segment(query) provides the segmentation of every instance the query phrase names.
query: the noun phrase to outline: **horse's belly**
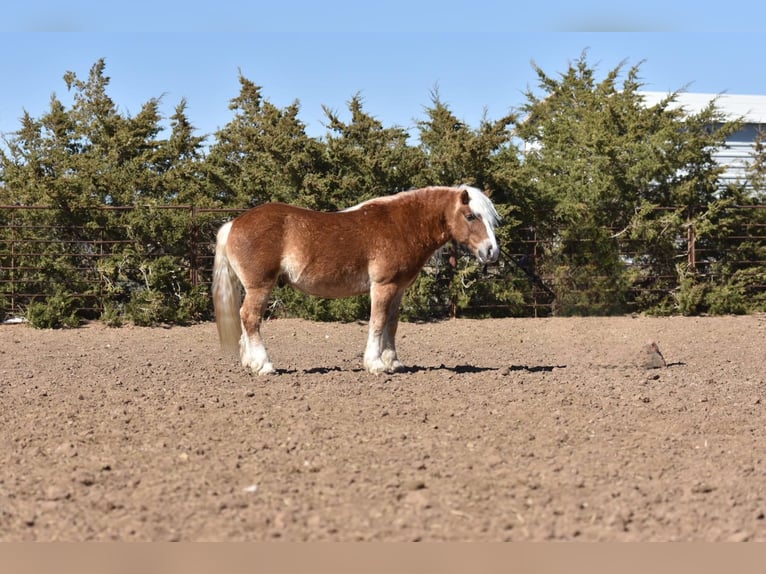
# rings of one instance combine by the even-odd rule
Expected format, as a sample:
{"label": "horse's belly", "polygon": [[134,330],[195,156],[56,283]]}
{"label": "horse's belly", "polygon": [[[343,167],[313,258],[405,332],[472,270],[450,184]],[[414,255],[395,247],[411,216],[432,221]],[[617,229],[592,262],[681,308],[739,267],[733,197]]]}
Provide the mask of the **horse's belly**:
{"label": "horse's belly", "polygon": [[328,257],[326,253],[313,253],[309,256],[302,256],[288,255],[282,258],[281,264],[282,276],[285,282],[300,290],[312,295],[328,298],[337,298],[357,295],[369,292],[370,286],[370,275],[367,262],[363,257],[347,258],[340,261],[336,258]]}
{"label": "horse's belly", "polygon": [[369,292],[370,286],[369,280],[367,276],[347,276],[339,275],[334,277],[329,277],[315,278],[303,276],[296,278],[296,280],[287,280],[291,285],[311,295],[327,298],[334,298],[354,296]]}
{"label": "horse's belly", "polygon": [[289,284],[309,294],[321,297],[330,298],[353,296],[368,292],[370,288],[369,273],[365,270],[354,267],[341,267],[331,271],[328,266],[319,265],[315,263],[307,265],[296,265],[294,261],[285,258],[283,262],[283,278]]}

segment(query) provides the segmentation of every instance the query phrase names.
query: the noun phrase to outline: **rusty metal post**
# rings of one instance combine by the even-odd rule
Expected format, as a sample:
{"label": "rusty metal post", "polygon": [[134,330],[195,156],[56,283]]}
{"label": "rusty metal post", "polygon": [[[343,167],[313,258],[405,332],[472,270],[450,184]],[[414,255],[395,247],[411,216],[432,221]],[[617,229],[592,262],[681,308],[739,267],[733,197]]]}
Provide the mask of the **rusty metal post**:
{"label": "rusty metal post", "polygon": [[690,221],[687,227],[687,259],[688,269],[693,272],[696,268],[696,235],[694,223]]}
{"label": "rusty metal post", "polygon": [[[533,245],[532,264],[535,271],[540,268],[538,265],[538,243],[537,230],[535,226],[533,229]],[[537,287],[533,282],[532,287],[532,294],[533,302],[534,318],[538,318],[538,291]]]}
{"label": "rusty metal post", "polygon": [[16,210],[11,208],[11,241],[10,280],[10,311],[15,317],[16,313],[15,288],[15,248]]}
{"label": "rusty metal post", "polygon": [[687,210],[687,266],[689,271],[695,271],[696,267],[696,231],[694,226],[693,207],[689,206]]}
{"label": "rusty metal post", "polygon": [[[103,224],[99,230],[99,237],[97,267],[103,264],[104,257],[105,230]],[[98,304],[103,315],[105,307],[105,284],[104,275],[100,272],[98,273],[99,283],[99,300]]]}
{"label": "rusty metal post", "polygon": [[199,272],[197,258],[198,227],[196,223],[197,209],[195,205],[191,205],[190,208],[190,224],[191,228],[190,239],[190,281],[192,288],[197,287],[199,280]]}

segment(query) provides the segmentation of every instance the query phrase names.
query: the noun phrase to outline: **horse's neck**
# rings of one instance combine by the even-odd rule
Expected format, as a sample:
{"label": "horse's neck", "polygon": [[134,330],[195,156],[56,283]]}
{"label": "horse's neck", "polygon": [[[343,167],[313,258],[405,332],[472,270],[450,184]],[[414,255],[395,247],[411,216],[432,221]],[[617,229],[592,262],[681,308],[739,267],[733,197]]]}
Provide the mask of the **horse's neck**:
{"label": "horse's neck", "polygon": [[413,222],[417,227],[420,241],[425,249],[430,249],[432,252],[444,245],[450,238],[450,233],[447,224],[447,212],[451,199],[448,193],[432,191],[425,191],[421,194],[418,194],[417,201],[418,216],[425,221]]}

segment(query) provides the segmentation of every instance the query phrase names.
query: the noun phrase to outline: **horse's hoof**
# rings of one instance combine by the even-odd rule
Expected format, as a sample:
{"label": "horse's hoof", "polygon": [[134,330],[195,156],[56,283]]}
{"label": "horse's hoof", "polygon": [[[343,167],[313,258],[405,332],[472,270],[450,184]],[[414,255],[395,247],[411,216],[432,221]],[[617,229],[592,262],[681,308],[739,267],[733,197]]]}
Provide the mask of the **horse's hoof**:
{"label": "horse's hoof", "polygon": [[377,375],[382,374],[387,372],[387,367],[381,360],[377,360],[372,362],[365,365],[366,370],[371,374]]}
{"label": "horse's hoof", "polygon": [[257,371],[258,375],[267,375],[275,373],[275,370],[272,363],[271,362],[267,362]]}
{"label": "horse's hoof", "polygon": [[396,360],[389,365],[387,369],[388,374],[389,373],[395,373],[404,371],[406,368],[400,361]]}

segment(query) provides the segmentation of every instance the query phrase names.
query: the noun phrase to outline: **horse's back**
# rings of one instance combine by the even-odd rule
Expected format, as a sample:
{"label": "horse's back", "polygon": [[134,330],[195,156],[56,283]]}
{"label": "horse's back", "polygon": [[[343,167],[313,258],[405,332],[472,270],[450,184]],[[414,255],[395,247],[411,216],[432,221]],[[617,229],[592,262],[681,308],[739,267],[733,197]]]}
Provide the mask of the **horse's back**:
{"label": "horse's back", "polygon": [[252,208],[239,215],[232,222],[237,234],[243,234],[262,233],[271,229],[275,226],[283,226],[286,219],[293,214],[299,214],[302,212],[314,213],[311,210],[287,204],[274,202],[260,205]]}
{"label": "horse's back", "polygon": [[238,235],[278,238],[294,243],[306,242],[310,245],[326,248],[325,242],[338,243],[347,249],[365,242],[367,238],[393,232],[387,217],[387,209],[381,206],[371,206],[351,211],[346,210],[333,212],[318,211],[282,203],[273,202],[254,207],[239,216],[233,221],[234,232]]}
{"label": "horse's back", "polygon": [[267,203],[247,211],[233,221],[227,248],[230,256],[235,260],[245,282],[269,281],[281,276],[296,287],[312,294],[327,297],[346,296],[363,292],[368,288],[368,266],[370,255],[369,226],[365,226],[360,213],[322,212],[281,203]]}

